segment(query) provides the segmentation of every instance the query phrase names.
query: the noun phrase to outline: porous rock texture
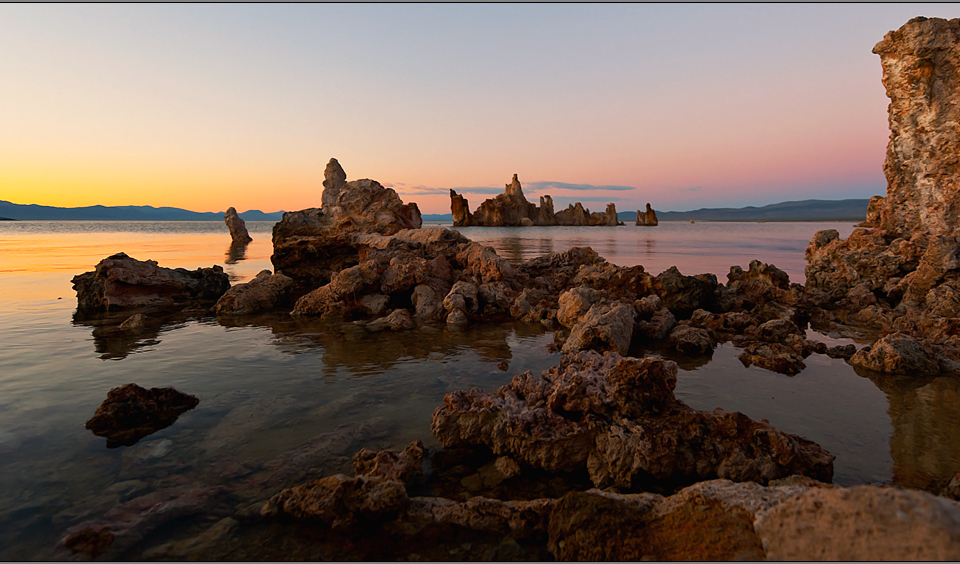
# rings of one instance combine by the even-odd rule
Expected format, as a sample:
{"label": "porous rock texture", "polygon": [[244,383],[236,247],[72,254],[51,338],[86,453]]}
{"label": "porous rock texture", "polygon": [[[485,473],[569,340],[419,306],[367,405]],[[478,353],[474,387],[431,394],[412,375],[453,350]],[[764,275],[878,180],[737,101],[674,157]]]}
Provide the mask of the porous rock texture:
{"label": "porous rock texture", "polygon": [[539,205],[526,201],[518,176],[514,174],[511,183],[506,185],[504,193],[484,201],[471,215],[467,200],[455,191],[450,189],[451,207],[454,226],[494,226],[601,225],[612,226],[623,225],[619,221],[614,203],[609,203],[604,212],[589,213],[579,202],[560,212],[554,214],[554,204],[550,195],[541,196]]}
{"label": "porous rock texture", "polygon": [[141,438],[173,424],[181,414],[196,407],[200,401],[197,397],[182,393],[171,387],[146,389],[132,383],[109,390],[106,398],[98,408],[92,418],[84,426],[96,435],[106,437],[108,448],[133,445]]}
{"label": "porous rock texture", "polygon": [[233,245],[245,245],[253,240],[246,228],[244,220],[237,214],[235,207],[229,207],[223,216],[230,233]]}
{"label": "porous rock texture", "polygon": [[912,19],[898,30],[889,32],[873,51],[880,56],[885,90],[890,99],[889,114],[890,137],[884,167],[887,183],[886,197],[872,199],[865,225],[873,229],[857,229],[844,241],[835,230],[817,232],[806,251],[807,290],[818,305],[831,310],[827,318],[883,334],[901,332],[919,340],[934,353],[941,370],[957,372],[960,364],[960,242],[960,119],[960,19],[917,18]]}
{"label": "porous rock texture", "polygon": [[653,357],[643,359],[625,358],[618,354],[584,351],[563,356],[560,365],[535,376],[529,371],[514,377],[513,381],[490,395],[479,390],[457,391],[445,395],[444,404],[434,412],[431,430],[444,446],[483,445],[499,455],[509,456],[522,464],[552,472],[574,472],[586,469],[596,487],[638,488],[662,483],[681,484],[714,477],[763,483],[797,473],[828,481],[832,479],[834,457],[811,441],[778,431],[764,422],[756,422],[739,413],[695,411],[674,397],[677,364]]}
{"label": "porous rock texture", "polygon": [[121,252],[101,260],[93,271],[74,276],[72,282],[78,298],[78,310],[87,313],[146,307],[166,307],[183,304],[192,301],[214,301],[224,294],[230,286],[228,275],[218,266],[191,271],[181,268],[171,269],[158,266],[156,260],[138,261]]}

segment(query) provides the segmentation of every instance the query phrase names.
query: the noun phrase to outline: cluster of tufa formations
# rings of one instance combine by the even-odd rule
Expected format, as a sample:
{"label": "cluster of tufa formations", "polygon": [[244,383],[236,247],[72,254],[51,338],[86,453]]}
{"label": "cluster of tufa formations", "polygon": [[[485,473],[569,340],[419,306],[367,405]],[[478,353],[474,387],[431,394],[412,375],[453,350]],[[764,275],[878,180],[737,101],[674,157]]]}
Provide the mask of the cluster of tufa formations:
{"label": "cluster of tufa formations", "polygon": [[539,206],[526,200],[516,173],[511,183],[506,185],[504,193],[485,201],[471,215],[468,201],[454,190],[450,189],[451,209],[454,227],[467,226],[552,226],[556,225],[573,226],[614,226],[623,225],[618,219],[615,204],[608,204],[605,212],[591,212],[579,203],[569,205],[567,209],[555,212],[552,198],[548,195],[541,196]]}
{"label": "cluster of tufa formations", "polygon": [[[322,207],[286,213],[273,230],[273,268],[233,288],[218,267],[185,272],[115,254],[74,279],[81,316],[109,310],[210,306],[222,320],[276,309],[366,333],[511,320],[537,323],[554,330],[560,363],[538,375],[525,371],[491,394],[478,390],[449,392],[433,414],[430,430],[444,448],[431,453],[418,440],[402,451],[359,451],[353,459],[354,474],[315,475],[335,437],[314,438],[260,469],[239,469],[221,483],[171,487],[136,497],[67,530],[60,547],[66,556],[117,557],[174,519],[207,510],[222,518],[197,537],[149,549],[143,557],[202,559],[236,558],[230,543],[277,544],[262,535],[264,523],[296,524],[304,537],[334,549],[300,556],[336,559],[396,559],[719,560],[960,559],[960,507],[955,501],[923,491],[874,486],[834,487],[833,456],[815,443],[739,413],[694,410],[675,397],[677,363],[658,357],[630,358],[632,347],[659,348],[695,362],[708,359],[719,342],[741,348],[741,363],[796,375],[814,353],[847,359],[862,375],[960,375],[960,199],[958,183],[960,20],[915,18],[877,44],[889,97],[891,137],[886,160],[887,196],[873,199],[865,226],[842,241],[835,230],[816,233],[807,250],[807,285],[791,284],[785,272],[759,261],[731,268],[725,284],[708,274],[685,276],[674,267],[654,277],[639,266],[619,268],[585,247],[515,263],[447,228],[422,229],[419,210],[373,180],[350,180],[334,158],[325,171]],[[114,390],[89,426],[120,444],[130,444],[196,404],[191,396],[126,387]],[[515,176],[506,191],[470,214],[466,200],[450,193],[456,225],[587,225],[592,219],[580,206],[554,214],[549,197],[530,205]],[[871,347],[831,347],[807,338],[806,328],[878,337]],[[956,498],[960,492],[960,476],[922,488]],[[649,205],[636,224],[657,224]],[[132,331],[145,322],[135,315],[123,323]],[[617,224],[612,207],[602,220],[605,225]],[[424,458],[430,461],[431,476],[422,476]]]}

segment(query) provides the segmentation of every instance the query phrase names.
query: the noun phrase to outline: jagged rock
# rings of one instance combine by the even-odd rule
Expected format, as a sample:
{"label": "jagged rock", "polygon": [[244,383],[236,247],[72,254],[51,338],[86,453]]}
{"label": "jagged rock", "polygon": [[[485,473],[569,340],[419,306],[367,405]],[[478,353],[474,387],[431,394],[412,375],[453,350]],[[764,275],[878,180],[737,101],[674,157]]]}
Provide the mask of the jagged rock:
{"label": "jagged rock", "polygon": [[420,475],[422,471],[422,462],[425,451],[423,443],[418,440],[412,443],[401,452],[387,450],[376,452],[363,448],[353,458],[353,466],[357,476],[380,477],[389,480],[393,480],[408,483],[416,476]]}
{"label": "jagged rock", "polygon": [[451,211],[453,218],[453,227],[473,225],[472,213],[470,213],[468,201],[462,196],[458,194],[455,190],[450,189],[451,207]]}
{"label": "jagged rock", "polygon": [[617,226],[622,224],[618,219],[616,208],[614,203],[608,203],[604,213],[597,212],[590,214],[589,225],[610,226]]}
{"label": "jagged rock", "polygon": [[677,268],[673,266],[651,280],[652,291],[661,297],[665,306],[675,313],[683,317],[690,315],[696,309],[712,309],[716,306],[717,298],[716,293],[718,286],[716,278],[713,274],[704,274],[696,276],[683,276]]}
{"label": "jagged rock", "polygon": [[284,489],[266,502],[261,510],[261,515],[270,516],[285,514],[298,519],[321,523],[333,529],[349,529],[372,522],[383,521],[396,517],[410,502],[403,482],[376,475],[351,477],[341,474],[337,474]]}
{"label": "jagged rock", "polygon": [[573,204],[569,204],[567,209],[556,212],[557,225],[576,226],[584,226],[589,225],[590,217],[590,212],[584,208],[580,202]]}
{"label": "jagged rock", "polygon": [[956,503],[924,492],[866,485],[848,488],[826,489],[812,489],[756,513],[756,531],[762,540],[767,560],[812,561],[889,560],[954,561],[960,559],[960,506]]}
{"label": "jagged rock", "polygon": [[231,207],[224,213],[224,219],[231,236],[233,245],[245,245],[253,240],[248,233],[244,221],[237,213],[235,207]]}
{"label": "jagged rock", "polygon": [[119,446],[131,446],[144,437],[173,424],[181,414],[194,408],[200,401],[195,396],[184,394],[171,387],[146,389],[131,383],[111,390],[92,418],[84,426],[98,436],[107,437],[107,448],[115,448]]}
{"label": "jagged rock", "polygon": [[888,33],[872,50],[880,57],[883,73],[883,83],[890,101],[888,111],[891,134],[884,166],[888,187],[879,212],[881,229],[892,235],[909,239],[915,233],[954,236],[960,223],[960,192],[957,188],[960,177],[960,159],[955,148],[960,144],[960,108],[957,103],[960,90],[960,20],[916,17],[910,20],[899,29]]}
{"label": "jagged rock", "polygon": [[744,366],[754,365],[771,371],[789,375],[795,375],[802,371],[806,366],[803,360],[803,355],[794,348],[782,343],[773,342],[749,341],[743,343],[743,351],[738,357]]}
{"label": "jagged rock", "polygon": [[228,275],[218,266],[190,271],[182,268],[172,269],[159,267],[156,261],[140,261],[132,258],[123,253],[118,253],[99,261],[95,270],[75,276],[72,280],[78,299],[78,311],[91,312],[128,309],[148,306],[167,307],[192,301],[217,300],[230,286]]}
{"label": "jagged rock", "polygon": [[601,293],[585,285],[580,285],[561,294],[558,299],[558,306],[557,321],[565,327],[572,328],[589,310],[593,304],[600,300]]}
{"label": "jagged rock", "polygon": [[632,338],[636,313],[632,307],[621,302],[598,302],[592,306],[584,316],[571,328],[570,335],[563,346],[563,352],[572,352],[589,349],[601,351],[612,350],[626,355]]}
{"label": "jagged rock", "polygon": [[669,341],[670,346],[679,352],[685,354],[700,355],[712,352],[714,347],[714,342],[709,332],[701,328],[694,327],[687,325],[678,325],[669,334]]}
{"label": "jagged rock", "polygon": [[324,189],[321,197],[322,207],[330,207],[336,205],[342,188],[346,182],[346,174],[336,158],[331,158],[325,168],[323,185]]}
{"label": "jagged rock", "polygon": [[893,333],[882,338],[869,348],[862,349],[852,356],[849,363],[854,366],[878,372],[913,375],[933,375],[939,372],[938,364],[917,340],[902,333]]}
{"label": "jagged rock", "polygon": [[443,301],[443,306],[448,312],[457,309],[472,313],[477,313],[479,305],[477,299],[478,293],[478,289],[477,285],[463,281],[458,281],[453,286]]}
{"label": "jagged rock", "polygon": [[638,324],[636,332],[648,339],[659,340],[667,338],[671,331],[676,325],[676,320],[674,315],[666,308],[661,308],[653,313],[648,321],[642,321]]}
{"label": "jagged rock", "polygon": [[851,344],[840,346],[840,345],[828,348],[824,353],[832,358],[847,359],[851,358],[857,351],[856,346]]}
{"label": "jagged rock", "polygon": [[538,208],[537,217],[535,223],[537,225],[545,226],[556,225],[558,221],[554,209],[554,204],[551,195],[545,195],[540,197],[540,204]]}
{"label": "jagged rock", "polygon": [[677,364],[657,358],[627,359],[615,353],[584,352],[564,355],[559,365],[536,377],[529,371],[514,377],[512,382],[489,395],[477,389],[468,392],[456,391],[445,396],[443,405],[434,412],[431,430],[444,446],[485,445],[498,455],[508,456],[523,464],[553,472],[587,471],[596,487],[615,486],[625,488],[649,487],[658,483],[687,483],[710,476],[764,482],[798,473],[830,482],[833,470],[833,457],[810,440],[777,431],[764,422],[756,422],[739,413],[695,411],[674,397]]}
{"label": "jagged rock", "polygon": [[282,274],[273,274],[268,270],[263,270],[249,282],[236,285],[232,287],[218,300],[213,309],[217,315],[245,315],[268,311],[278,306],[284,299],[288,290],[293,283],[292,279]]}
{"label": "jagged rock", "polygon": [[537,206],[527,201],[523,193],[522,188],[516,174],[514,174],[511,183],[506,185],[505,192],[491,199],[485,200],[472,215],[474,224],[482,226],[520,226],[523,219],[533,220],[538,214]]}
{"label": "jagged rock", "polygon": [[765,322],[757,328],[757,335],[760,340],[768,342],[782,342],[787,339],[790,335],[796,335],[803,336],[804,332],[799,329],[793,322],[785,319],[776,319]]}
{"label": "jagged rock", "polygon": [[636,226],[658,226],[658,219],[654,211],[649,203],[646,203],[646,211],[637,210]]}

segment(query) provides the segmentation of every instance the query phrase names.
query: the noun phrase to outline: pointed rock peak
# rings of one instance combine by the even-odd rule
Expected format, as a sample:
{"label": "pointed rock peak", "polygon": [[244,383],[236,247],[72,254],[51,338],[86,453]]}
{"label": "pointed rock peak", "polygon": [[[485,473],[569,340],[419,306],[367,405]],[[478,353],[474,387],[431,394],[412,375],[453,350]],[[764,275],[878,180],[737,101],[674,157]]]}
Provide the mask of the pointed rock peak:
{"label": "pointed rock peak", "polygon": [[511,184],[506,185],[506,189],[505,193],[509,196],[517,196],[520,198],[525,200],[519,180],[517,174],[514,174]]}
{"label": "pointed rock peak", "polygon": [[346,174],[336,158],[331,158],[325,168],[323,185],[324,189],[322,196],[322,206],[327,207],[335,205],[341,188],[346,182]]}

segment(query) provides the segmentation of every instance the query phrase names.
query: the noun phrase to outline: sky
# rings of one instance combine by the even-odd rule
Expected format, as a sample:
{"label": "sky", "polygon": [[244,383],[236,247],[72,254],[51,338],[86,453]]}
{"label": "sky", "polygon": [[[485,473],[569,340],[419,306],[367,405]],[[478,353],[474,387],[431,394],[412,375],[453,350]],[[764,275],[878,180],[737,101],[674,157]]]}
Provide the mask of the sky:
{"label": "sky", "polygon": [[577,200],[595,211],[614,201],[619,212],[641,208],[649,201],[658,211],[760,205],[789,200],[863,198],[886,193],[882,166],[889,134],[879,58],[870,51],[885,35],[915,16],[960,17],[960,4],[625,4],[497,4],[145,5],[1,4],[0,9],[0,200],[53,206],[120,205],[174,206],[196,211],[293,210],[320,206],[324,168],[331,156],[338,159],[350,180],[368,177],[396,190],[405,202],[416,201],[423,213],[450,213],[449,188],[464,194],[472,208],[501,191],[516,172],[529,200],[552,194],[557,210]]}

